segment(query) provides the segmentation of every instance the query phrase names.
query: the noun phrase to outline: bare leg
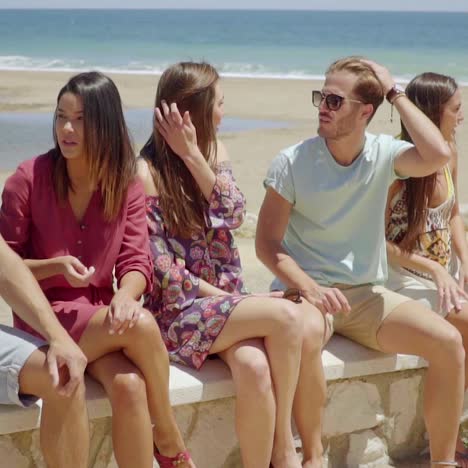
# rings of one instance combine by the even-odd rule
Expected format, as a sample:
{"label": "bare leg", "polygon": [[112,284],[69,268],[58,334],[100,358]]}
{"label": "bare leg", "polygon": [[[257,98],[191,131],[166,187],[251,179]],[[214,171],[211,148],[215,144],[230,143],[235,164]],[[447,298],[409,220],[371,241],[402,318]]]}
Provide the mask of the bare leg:
{"label": "bare leg", "polygon": [[[465,351],[467,350],[468,342],[468,304],[464,303],[462,307],[462,310],[458,312],[452,311],[446,318],[448,322],[455,326],[462,336],[463,344]],[[463,442],[460,436],[458,436],[456,450],[463,454],[467,453],[467,458],[458,457],[457,460],[462,468],[468,468],[468,454],[465,447]],[[468,387],[468,360],[465,355],[465,392]]]}
{"label": "bare leg", "polygon": [[93,377],[103,385],[110,400],[112,408],[112,436],[114,452],[119,468],[131,468],[135,467],[148,468],[153,468],[153,450],[152,427],[148,408],[145,384],[143,377],[137,368],[120,352],[115,352],[106,355],[89,364],[87,370]]}
{"label": "bare leg", "polygon": [[19,376],[20,393],[35,395],[43,399],[42,415],[41,419],[40,438],[41,448],[48,468],[61,468],[65,467],[84,468],[88,467],[89,451],[89,432],[84,385],[79,386],[70,398],[61,397],[53,387],[46,363],[46,353],[42,349],[33,352],[22,369]]}
{"label": "bare leg", "polygon": [[448,322],[416,301],[409,301],[396,308],[382,324],[377,336],[378,342],[384,352],[414,354],[424,357],[429,363],[425,384],[424,413],[426,425],[430,439],[431,460],[436,461],[453,461],[463,399],[465,354],[460,333]]}
{"label": "bare leg", "polygon": [[272,463],[275,468],[292,468],[301,467],[295,452],[291,423],[292,405],[297,384],[300,362],[300,355],[302,344],[302,314],[298,307],[290,301],[280,299],[261,297],[250,297],[245,299],[236,306],[227,322],[211,348],[211,353],[219,353],[246,339],[259,338],[264,338],[264,346],[269,360],[271,373],[276,399],[276,421],[274,441],[272,456]]}
{"label": "bare leg", "polygon": [[[186,448],[174,417],[169,398],[169,363],[167,351],[154,318],[148,311],[144,310],[135,326],[121,335],[112,335],[108,334],[109,326],[109,320],[107,314],[107,308],[100,310],[93,316],[81,338],[79,345],[87,357],[90,363],[108,353],[121,350],[140,371],[144,378],[146,385],[147,401],[152,421],[155,425],[153,431],[154,439],[160,452],[164,455],[172,457]],[[194,466],[191,461],[187,466]]]}
{"label": "bare leg", "polygon": [[242,460],[244,468],[268,468],[271,458],[275,424],[275,398],[271,379],[269,362],[264,348],[262,339],[257,339],[239,342],[218,355],[230,366],[236,390],[236,429],[240,445]]}
{"label": "bare leg", "polygon": [[295,396],[293,409],[296,425],[302,441],[303,467],[310,468],[317,468],[322,467],[323,448],[321,438],[323,412],[327,394],[326,385],[321,356],[322,347],[324,343],[325,323],[322,313],[312,305],[303,299],[301,309],[304,315],[304,334],[301,363],[298,385]]}

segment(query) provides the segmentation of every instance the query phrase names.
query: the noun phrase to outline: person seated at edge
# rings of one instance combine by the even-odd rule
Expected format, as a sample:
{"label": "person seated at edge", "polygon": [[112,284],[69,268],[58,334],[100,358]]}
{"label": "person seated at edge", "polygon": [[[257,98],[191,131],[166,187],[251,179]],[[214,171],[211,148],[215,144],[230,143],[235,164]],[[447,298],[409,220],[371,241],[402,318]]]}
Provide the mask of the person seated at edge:
{"label": "person seated at edge", "polygon": [[[436,126],[397,88],[391,75],[385,67],[357,57],[348,57],[335,62],[328,68],[323,89],[312,92],[312,101],[319,111],[318,135],[282,151],[273,161],[265,180],[266,192],[259,216],[256,240],[257,255],[276,276],[272,288],[297,288],[307,301],[319,308],[327,319],[328,335],[335,331],[369,347],[389,353],[403,353],[423,356],[428,362],[424,407],[425,420],[430,439],[431,464],[441,466],[455,466],[454,458],[458,424],[462,408],[464,376],[464,351],[460,334],[456,328],[420,303],[387,289],[382,285],[388,276],[385,239],[385,207],[389,185],[398,178],[426,176],[445,166],[451,159],[450,147]],[[366,127],[385,96],[396,108],[414,144],[385,135],[373,135],[366,132]]]}
{"label": "person seated at edge", "polygon": [[[421,301],[429,308],[438,313],[459,330],[465,344],[468,337],[468,302],[464,286],[468,279],[468,246],[466,240],[463,220],[460,214],[457,196],[457,173],[458,159],[455,141],[455,129],[463,121],[461,93],[453,78],[435,73],[423,73],[412,80],[406,88],[406,95],[419,109],[423,111],[440,130],[451,149],[451,160],[435,173],[419,178],[411,177],[401,181],[396,181],[391,185],[387,202],[386,223],[387,252],[389,263],[388,288],[413,299]],[[463,466],[468,466],[468,456],[459,437],[457,444],[456,460]],[[402,121],[401,139],[412,142],[411,136]],[[466,390],[467,363],[465,357],[465,386]],[[457,280],[458,265],[457,256],[461,265]]]}
{"label": "person seated at edge", "polygon": [[[141,152],[139,173],[145,185],[148,225],[156,279],[152,291],[145,296],[145,304],[155,315],[171,358],[175,362],[199,369],[209,355],[218,354],[231,370],[236,388],[236,426],[243,464],[247,468],[266,468],[271,464],[276,468],[297,468],[301,466],[295,450],[291,426],[292,407],[305,446],[320,445],[320,420],[326,394],[320,353],[324,326],[322,316],[309,313],[306,304],[297,304],[281,298],[283,294],[246,295],[239,256],[231,231],[242,224],[245,211],[245,200],[234,179],[228,155],[224,146],[215,136],[222,119],[224,98],[217,71],[207,63],[184,62],[171,66],[161,76],[156,94],[154,131]],[[303,329],[307,330],[307,340],[303,342]],[[306,365],[301,367],[301,356]],[[309,467],[321,465],[308,463]]]}
{"label": "person seated at edge", "polygon": [[61,326],[39,286],[21,259],[11,250],[0,235],[0,294],[22,319],[45,337],[46,342],[22,331],[0,324],[0,404],[14,404],[26,407],[31,405],[39,398],[43,399],[40,432],[40,443],[44,459],[49,468],[60,468],[65,467],[88,468],[89,437],[83,376],[87,362],[86,357]]}
{"label": "person seated at edge", "polygon": [[[192,466],[174,418],[169,399],[169,360],[161,335],[151,314],[137,302],[143,292],[151,290],[153,276],[146,224],[143,187],[136,177],[136,161],[125,123],[119,94],[114,82],[99,72],[88,72],[73,76],[58,94],[54,125],[55,147],[45,154],[23,163],[6,182],[0,214],[0,232],[12,248],[22,256],[41,286],[60,322],[83,351],[88,360],[87,372],[102,384],[111,401],[114,453],[120,467],[153,467],[153,450],[163,461],[176,456],[187,466]],[[39,335],[17,316],[14,324],[22,330]],[[113,267],[117,280],[117,291],[113,289]]]}

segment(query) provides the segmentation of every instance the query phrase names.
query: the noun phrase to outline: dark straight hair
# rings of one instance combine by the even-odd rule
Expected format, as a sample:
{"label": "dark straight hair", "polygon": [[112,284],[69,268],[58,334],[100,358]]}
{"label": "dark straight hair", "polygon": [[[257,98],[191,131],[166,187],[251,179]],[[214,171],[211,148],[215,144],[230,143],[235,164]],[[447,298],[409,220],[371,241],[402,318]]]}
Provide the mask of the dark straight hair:
{"label": "dark straight hair", "polygon": [[57,107],[55,111],[53,136],[56,147],[51,151],[54,163],[53,176],[54,187],[59,200],[65,200],[69,190],[75,190],[67,173],[66,161],[61,152],[56,135],[56,124],[58,103],[65,93],[70,93],[81,98],[83,107],[84,132],[83,139],[85,156],[89,167],[89,175],[90,181],[98,185],[102,196],[104,217],[108,220],[115,218],[120,210],[129,185],[136,175],[136,162],[132,144],[124,118],[120,96],[117,87],[111,79],[102,73],[92,71],[74,75],[60,91],[57,98]]}

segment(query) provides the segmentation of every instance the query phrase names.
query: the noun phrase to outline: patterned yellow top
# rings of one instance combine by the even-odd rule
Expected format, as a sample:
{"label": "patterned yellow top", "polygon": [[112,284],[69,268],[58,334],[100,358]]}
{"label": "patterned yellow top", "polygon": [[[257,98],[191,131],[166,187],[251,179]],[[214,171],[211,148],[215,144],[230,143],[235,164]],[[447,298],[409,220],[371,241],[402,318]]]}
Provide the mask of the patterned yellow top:
{"label": "patterned yellow top", "polygon": [[[443,203],[436,207],[427,209],[424,232],[420,234],[417,242],[417,246],[412,252],[437,262],[443,266],[450,272],[452,268],[451,261],[452,254],[450,226],[451,213],[455,202],[455,191],[450,169],[447,165],[444,170],[448,188],[448,194],[447,198]],[[406,187],[403,183],[402,189],[397,192],[390,203],[390,213],[388,222],[386,228],[386,239],[397,244],[401,242],[407,232],[408,224],[406,193]],[[429,274],[407,268],[407,270],[416,275],[429,279],[432,279]]]}

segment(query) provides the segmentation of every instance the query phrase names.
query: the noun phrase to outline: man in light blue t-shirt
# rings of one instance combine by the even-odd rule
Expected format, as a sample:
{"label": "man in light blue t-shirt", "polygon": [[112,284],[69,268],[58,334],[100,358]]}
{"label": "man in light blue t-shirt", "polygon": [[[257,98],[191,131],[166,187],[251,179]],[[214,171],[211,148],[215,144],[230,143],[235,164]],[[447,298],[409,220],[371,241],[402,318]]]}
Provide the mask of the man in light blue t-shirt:
{"label": "man in light blue t-shirt", "polygon": [[[426,176],[444,166],[450,160],[450,150],[436,126],[407,99],[385,67],[356,57],[349,57],[333,63],[328,70],[323,88],[312,93],[313,104],[319,109],[318,136],[299,143],[280,152],[273,161],[265,180],[266,193],[259,217],[256,242],[257,255],[275,275],[272,289],[287,289],[286,296],[300,295],[311,304],[311,314],[323,323],[324,342],[335,331],[371,348],[391,353],[405,353],[423,356],[429,364],[425,401],[425,419],[430,439],[432,463],[447,467],[453,462],[464,391],[464,351],[460,335],[454,327],[420,303],[386,289],[382,285],[387,276],[387,264],[384,228],[384,217],[388,187],[397,178]],[[321,411],[324,400],[323,395],[314,396],[314,388],[305,388],[308,383],[299,382],[294,411],[300,429],[306,422],[301,421],[302,413],[316,421],[315,437],[303,444],[304,460],[312,466],[320,466],[318,460],[322,450],[319,436]],[[385,97],[396,108],[415,145],[384,135],[373,135],[366,132],[366,127]],[[314,369],[315,375],[321,378],[320,369]],[[304,339],[307,345],[307,330]]]}

